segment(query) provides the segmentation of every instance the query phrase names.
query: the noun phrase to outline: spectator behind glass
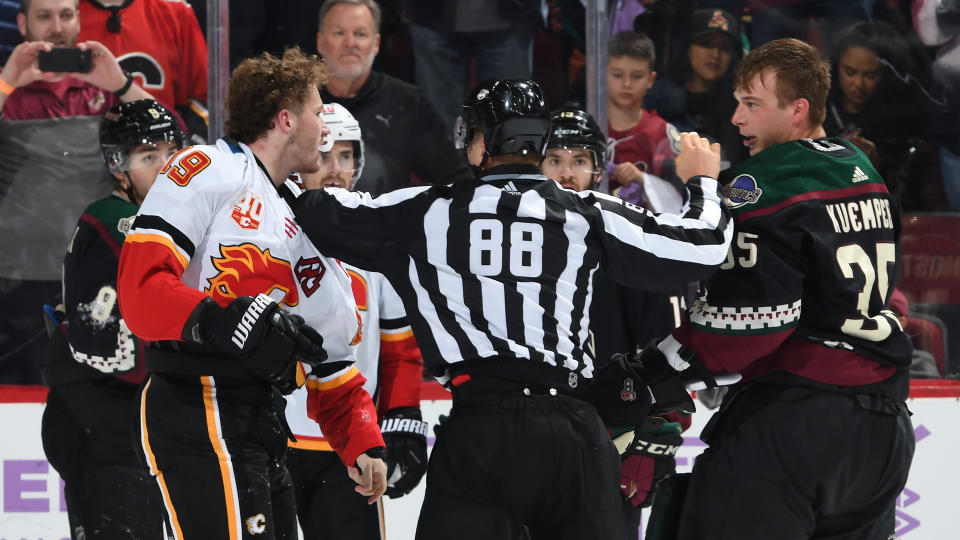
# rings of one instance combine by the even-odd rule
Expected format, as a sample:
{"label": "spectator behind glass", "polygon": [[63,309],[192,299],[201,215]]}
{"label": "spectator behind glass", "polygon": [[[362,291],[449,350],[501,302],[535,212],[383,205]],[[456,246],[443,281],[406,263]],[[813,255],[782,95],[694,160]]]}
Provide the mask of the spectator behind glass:
{"label": "spectator behind glass", "polygon": [[207,94],[207,47],[192,9],[186,2],[162,0],[81,0],[78,13],[83,22],[79,39],[100,41],[116,55],[122,68],[137,77],[142,86],[150,91],[161,104],[177,112],[184,120],[193,144],[204,144],[207,136],[207,113],[205,105]]}
{"label": "spectator behind glass", "polygon": [[0,0],[0,64],[5,63],[14,47],[22,41],[22,37],[19,33],[16,21],[16,16],[20,9],[20,4],[19,0]]}
{"label": "spectator behind glass", "polygon": [[929,47],[936,47],[936,58],[932,66],[932,72],[934,95],[946,97],[948,113],[942,117],[943,137],[940,153],[941,170],[944,188],[951,211],[960,211],[960,129],[956,128],[960,125],[960,0],[913,0],[913,25],[922,43]]}
{"label": "spectator behind glass", "polygon": [[[0,236],[6,240],[0,247],[0,305],[5,309],[0,321],[0,357],[3,365],[0,383],[38,384],[40,379],[36,366],[47,346],[41,305],[59,303],[62,257],[85,205],[110,193],[110,182],[103,175],[103,161],[97,143],[100,116],[117,103],[152,97],[124,74],[112,52],[96,40],[78,43],[79,24],[76,0],[24,0],[17,16],[18,29],[26,41],[16,46],[0,73],[0,184],[5,186],[0,198]],[[56,47],[74,47],[92,52],[92,69],[87,73],[40,72],[37,53]]]}
{"label": "spectator behind glass", "polygon": [[732,83],[733,73],[741,58],[742,48],[738,23],[730,13],[720,9],[701,9],[693,12],[686,26],[688,35],[678,57],[671,62],[669,70],[658,79],[645,98],[644,107],[655,110],[667,121],[675,125],[681,131],[694,131],[721,145],[723,154],[723,168],[736,165],[747,156],[737,129],[729,122],[737,103],[733,98]]}
{"label": "spectator behind glass", "polygon": [[867,17],[864,0],[748,0],[752,16],[751,33],[751,41],[755,47],[777,38],[792,37],[805,41],[811,41],[811,18],[815,22],[822,45],[821,50],[830,50],[835,39],[844,28]]}
{"label": "spectator behind glass", "polygon": [[677,52],[685,47],[683,31],[688,16],[697,6],[697,0],[656,0],[652,2],[644,1],[644,11],[634,19],[633,28],[636,32],[644,34],[651,38],[658,53],[654,67],[657,72],[666,72],[671,62],[677,59],[681,55]]}
{"label": "spectator behind glass", "polygon": [[540,16],[540,3],[536,0],[519,0],[511,2],[496,0],[417,0],[407,2],[407,14],[411,21],[410,30],[413,43],[415,80],[438,112],[449,129],[453,129],[454,121],[459,115],[471,62],[476,66],[476,80],[501,79],[529,79],[532,72],[533,34]]}
{"label": "spectator behind glass", "polygon": [[377,195],[408,185],[411,174],[432,183],[448,183],[472,177],[464,155],[455,149],[451,133],[419,88],[371,68],[380,45],[379,23],[381,10],[374,0],[326,0],[320,9],[317,47],[331,73],[320,93],[324,102],[338,102],[351,111],[361,126],[366,153],[366,162],[363,176],[358,180],[356,189]]}
{"label": "spectator behind glass", "polygon": [[892,26],[883,21],[862,21],[849,28],[837,38],[836,45],[830,56],[832,81],[824,128],[828,136],[839,136],[851,141],[866,153],[885,180],[890,191],[906,210],[935,210],[944,204],[938,161],[938,146],[934,140],[938,116],[943,110],[942,105],[933,100],[919,82],[929,77],[929,71],[920,63],[924,59],[912,54],[908,43],[897,35]]}
{"label": "spectator behind glass", "polygon": [[[610,188],[613,193],[636,204],[641,204],[659,211],[665,210],[652,202],[648,192],[656,188],[652,183],[662,184],[649,176],[674,179],[674,161],[679,145],[679,132],[654,111],[642,108],[644,97],[658,75],[651,69],[655,62],[655,53],[652,41],[645,35],[629,31],[614,35],[608,43],[607,87],[608,91],[608,123],[607,130],[611,152],[609,160],[613,165],[610,176]],[[679,189],[667,187],[675,192],[675,198],[679,199]]]}
{"label": "spectator behind glass", "polygon": [[920,347],[923,337],[921,327],[915,323],[911,324],[913,320],[909,315],[909,304],[907,298],[899,288],[894,288],[889,301],[889,306],[891,310],[897,317],[905,332],[909,335],[914,346],[911,358],[910,373],[910,378],[940,378],[941,374],[936,359],[932,353]]}

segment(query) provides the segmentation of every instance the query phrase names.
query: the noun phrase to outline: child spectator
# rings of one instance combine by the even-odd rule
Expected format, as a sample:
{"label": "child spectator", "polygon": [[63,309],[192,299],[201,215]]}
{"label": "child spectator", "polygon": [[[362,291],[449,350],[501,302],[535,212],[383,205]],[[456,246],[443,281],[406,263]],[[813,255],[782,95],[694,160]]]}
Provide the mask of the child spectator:
{"label": "child spectator", "polygon": [[[621,197],[635,199],[627,194],[637,193],[641,196],[632,202],[649,206],[649,200],[637,188],[650,189],[645,184],[645,173],[662,178],[674,178],[673,161],[679,147],[679,132],[652,110],[644,110],[642,106],[644,97],[656,78],[655,66],[655,53],[652,41],[645,35],[630,31],[615,34],[608,43],[607,85],[608,89],[608,133],[611,156],[612,171],[610,175],[610,190]],[[614,191],[627,185],[626,193]]]}
{"label": "child spectator", "polygon": [[742,56],[743,46],[738,20],[724,9],[699,9],[692,12],[684,28],[683,47],[675,48],[676,56],[647,95],[644,104],[646,108],[656,110],[666,121],[676,125],[679,130],[696,132],[714,142],[720,142],[722,149],[722,169],[736,165],[745,158],[747,153],[737,130],[730,121],[737,104],[733,96],[733,74]]}

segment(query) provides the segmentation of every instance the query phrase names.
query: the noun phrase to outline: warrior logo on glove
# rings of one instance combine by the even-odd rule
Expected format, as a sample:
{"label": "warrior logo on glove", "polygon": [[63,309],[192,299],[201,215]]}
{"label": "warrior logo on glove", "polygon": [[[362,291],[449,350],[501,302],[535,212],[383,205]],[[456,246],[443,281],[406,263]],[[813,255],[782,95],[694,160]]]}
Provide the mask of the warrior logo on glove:
{"label": "warrior logo on glove", "polygon": [[398,498],[412,491],[426,472],[427,465],[426,442],[427,423],[422,421],[421,411],[413,407],[398,407],[385,412],[382,419],[381,431],[387,450],[386,462],[387,466],[387,495],[392,498]]}

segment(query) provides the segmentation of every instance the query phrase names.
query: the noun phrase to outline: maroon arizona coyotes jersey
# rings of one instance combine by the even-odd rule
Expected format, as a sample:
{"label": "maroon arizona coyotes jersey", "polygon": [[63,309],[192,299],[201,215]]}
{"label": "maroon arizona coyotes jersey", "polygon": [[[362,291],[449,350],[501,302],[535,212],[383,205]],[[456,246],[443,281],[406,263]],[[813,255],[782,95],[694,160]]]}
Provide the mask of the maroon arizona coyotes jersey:
{"label": "maroon arizona coyotes jersey", "polygon": [[114,54],[125,71],[135,76],[142,87],[170,109],[187,105],[189,98],[205,103],[207,91],[207,48],[194,12],[189,5],[179,0],[135,0],[127,7],[120,10],[121,32],[111,33],[106,26],[112,11],[97,7],[89,0],[84,0],[78,5],[81,25],[79,41],[95,40],[102,43]]}
{"label": "maroon arizona coyotes jersey", "polygon": [[885,184],[866,156],[846,141],[838,139],[804,139],[775,145],[747,159],[729,175],[725,202],[735,219],[735,233],[727,261],[717,273],[701,285],[705,294],[690,308],[688,320],[673,334],[679,342],[695,349],[711,372],[740,372],[747,380],[775,372],[787,372],[816,382],[842,386],[863,386],[890,379],[898,369],[909,365],[911,346],[899,322],[887,306],[899,272],[898,242],[899,218]]}
{"label": "maroon arizona coyotes jersey", "polygon": [[[639,170],[658,176],[662,176],[663,163],[667,159],[675,158],[678,153],[679,145],[679,131],[671,124],[662,119],[655,111],[644,111],[643,116],[639,122],[628,130],[620,131],[614,130],[608,125],[609,145],[611,149],[610,161],[616,164],[627,162],[633,163]],[[620,184],[615,181],[611,180],[611,190]]]}

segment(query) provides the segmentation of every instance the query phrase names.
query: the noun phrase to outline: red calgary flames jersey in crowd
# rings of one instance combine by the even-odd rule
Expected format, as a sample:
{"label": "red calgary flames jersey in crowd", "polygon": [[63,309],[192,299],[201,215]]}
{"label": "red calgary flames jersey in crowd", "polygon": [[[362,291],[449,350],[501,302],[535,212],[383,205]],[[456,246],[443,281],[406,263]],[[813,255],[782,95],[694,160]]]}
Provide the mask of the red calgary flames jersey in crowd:
{"label": "red calgary flames jersey in crowd", "polygon": [[205,103],[207,91],[207,48],[194,12],[189,5],[179,0],[135,0],[128,6],[118,11],[121,23],[119,33],[110,32],[107,25],[112,11],[97,6],[89,0],[82,0],[79,5],[80,28],[79,41],[95,40],[103,43],[117,58],[123,69],[136,77],[141,86],[149,92],[160,102],[171,109],[186,106],[190,98]]}

